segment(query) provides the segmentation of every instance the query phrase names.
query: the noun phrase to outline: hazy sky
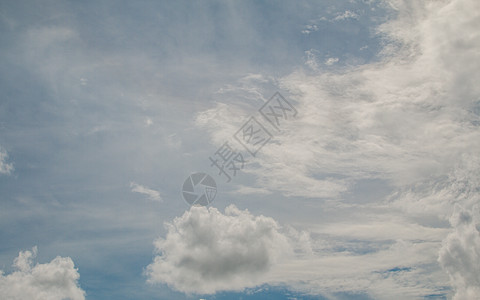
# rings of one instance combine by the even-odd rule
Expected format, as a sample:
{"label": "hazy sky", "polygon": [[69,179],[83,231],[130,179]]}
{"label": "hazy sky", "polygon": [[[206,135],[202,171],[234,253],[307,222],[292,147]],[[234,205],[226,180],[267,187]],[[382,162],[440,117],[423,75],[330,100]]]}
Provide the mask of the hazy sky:
{"label": "hazy sky", "polygon": [[[458,299],[475,299],[480,293],[480,49],[480,2],[476,0],[417,1],[413,0],[286,1],[0,1],[0,299]],[[208,172],[217,183],[217,195],[209,207],[190,207],[180,194],[185,179],[194,172]],[[253,157],[234,137],[251,117],[262,124],[272,138]],[[226,141],[246,162],[230,182],[210,161]],[[278,91],[297,112],[275,127],[258,110]]]}

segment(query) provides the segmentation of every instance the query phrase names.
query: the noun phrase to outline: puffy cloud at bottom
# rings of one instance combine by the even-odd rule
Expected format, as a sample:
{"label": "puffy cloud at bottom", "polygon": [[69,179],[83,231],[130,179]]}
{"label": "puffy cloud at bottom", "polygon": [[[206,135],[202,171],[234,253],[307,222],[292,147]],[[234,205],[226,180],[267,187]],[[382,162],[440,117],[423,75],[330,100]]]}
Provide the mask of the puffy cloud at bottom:
{"label": "puffy cloud at bottom", "polygon": [[27,299],[38,300],[61,300],[65,299],[76,300],[81,300],[85,299],[85,293],[78,285],[79,274],[75,268],[72,260],[68,257],[57,257],[48,263],[42,264],[33,264],[33,260],[36,256],[38,248],[34,247],[31,251],[20,252],[18,256],[14,261],[15,271],[8,275],[4,275],[0,269],[0,299],[19,300]]}
{"label": "puffy cloud at bottom", "polygon": [[454,300],[471,300],[478,299],[480,292],[480,266],[478,262],[480,261],[480,233],[476,225],[478,218],[478,206],[475,210],[477,213],[473,213],[456,206],[455,211],[450,220],[455,229],[444,241],[439,256],[439,262],[449,275],[454,286],[455,292]]}
{"label": "puffy cloud at bottom", "polygon": [[247,210],[240,210],[233,205],[229,205],[223,214],[215,208],[193,207],[181,216],[174,219],[172,223],[166,224],[168,232],[165,239],[159,239],[154,243],[159,254],[147,268],[146,272],[150,282],[158,282],[165,283],[177,290],[189,293],[214,293],[221,290],[239,290],[262,283],[262,278],[277,261],[291,254],[293,250],[289,238],[281,232],[279,226],[274,219],[260,215],[255,217]]}
{"label": "puffy cloud at bottom", "polygon": [[[212,294],[221,291],[236,291],[265,284],[285,287],[303,293],[332,297],[336,293],[347,292],[355,294],[367,294],[376,299],[412,299],[441,292],[444,285],[448,280],[436,263],[440,240],[444,235],[443,231],[416,226],[411,230],[403,231],[385,221],[385,229],[375,224],[367,228],[354,224],[339,223],[313,233],[316,237],[305,231],[298,231],[288,226],[280,226],[272,217],[254,216],[247,210],[241,210],[230,204],[223,213],[215,208],[193,207],[167,225],[167,236],[155,241],[156,255],[153,262],[145,268],[149,283],[165,283],[174,289],[185,293]],[[378,237],[378,231],[372,228],[381,228],[389,233],[386,241],[383,236]],[[366,234],[359,235],[359,230]],[[419,241],[420,236],[426,240]],[[343,251],[337,248],[342,245]],[[347,226],[347,231],[341,231]]]}

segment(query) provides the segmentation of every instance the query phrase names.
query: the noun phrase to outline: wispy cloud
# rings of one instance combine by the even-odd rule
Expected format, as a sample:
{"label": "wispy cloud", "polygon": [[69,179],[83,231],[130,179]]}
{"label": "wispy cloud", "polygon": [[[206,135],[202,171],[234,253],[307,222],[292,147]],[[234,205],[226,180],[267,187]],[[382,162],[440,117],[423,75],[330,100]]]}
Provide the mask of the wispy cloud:
{"label": "wispy cloud", "polygon": [[349,19],[357,19],[359,15],[354,12],[348,10],[336,16],[333,20],[334,21],[339,21]]}
{"label": "wispy cloud", "polygon": [[130,183],[131,191],[133,192],[140,193],[146,195],[147,195],[150,200],[159,201],[163,201],[163,199],[161,197],[159,192],[157,191],[133,182]]}
{"label": "wispy cloud", "polygon": [[8,163],[7,161],[8,157],[8,153],[0,146],[0,174],[4,174],[8,175],[12,173],[14,170],[14,168],[13,163]]}
{"label": "wispy cloud", "polygon": [[304,30],[300,31],[304,34],[309,34],[311,33],[319,30],[319,26],[314,24],[310,25],[306,25]]}
{"label": "wispy cloud", "polygon": [[338,62],[339,60],[339,58],[334,57],[330,57],[332,58],[328,58],[325,62],[325,65],[330,66]]}
{"label": "wispy cloud", "polygon": [[[395,1],[397,16],[377,28],[385,42],[380,61],[336,73],[313,74],[304,70],[298,70],[278,80],[278,88],[288,92],[299,113],[297,119],[285,125],[283,132],[275,136],[275,142],[265,146],[256,161],[245,170],[257,180],[257,185],[283,193],[287,197],[322,199],[317,205],[331,212],[338,212],[338,219],[325,226],[329,230],[317,233],[325,237],[324,243],[335,243],[342,249],[348,248],[348,238],[362,238],[374,248],[373,253],[354,256],[344,252],[336,256],[307,260],[298,267],[298,274],[291,273],[294,264],[277,273],[279,281],[298,276],[299,281],[308,282],[319,290],[339,291],[347,286],[353,290],[363,290],[382,299],[442,293],[449,279],[437,263],[438,252],[449,231],[447,222],[455,203],[461,203],[469,209],[478,201],[479,178],[477,157],[480,150],[479,76],[480,60],[479,53],[480,41],[476,27],[480,26],[480,5],[478,1],[457,0],[448,2],[431,2]],[[345,198],[360,181],[376,180],[391,190],[390,195],[368,203],[346,203]],[[222,120],[230,120],[245,108],[231,104],[225,110],[223,102],[207,112],[223,116],[207,127],[214,141],[228,135]],[[450,266],[459,263],[447,255],[455,250],[452,241],[465,239],[452,236],[444,243],[445,265],[451,276],[457,278],[463,267]],[[465,291],[476,291],[478,283],[469,279],[469,270],[454,284],[469,286]],[[359,267],[360,277],[347,272],[348,266]],[[346,12],[337,19],[356,18],[356,14]],[[309,273],[311,264],[323,271],[313,275]],[[396,269],[395,263],[408,268],[401,272],[388,272]],[[309,66],[315,69],[319,66],[310,54]],[[471,251],[480,251],[476,243],[468,246]],[[380,213],[387,218],[373,222]],[[360,210],[369,217],[363,218],[356,214]],[[478,265],[478,257],[473,254],[470,258]],[[382,223],[392,232],[381,231]],[[350,225],[346,225],[340,218],[350,219]],[[471,225],[468,229],[478,233]],[[457,229],[457,236],[464,232]]]}
{"label": "wispy cloud", "polygon": [[244,195],[255,194],[261,194],[265,195],[272,194],[272,191],[270,191],[260,187],[254,187],[239,185],[236,190],[231,193],[236,193]]}

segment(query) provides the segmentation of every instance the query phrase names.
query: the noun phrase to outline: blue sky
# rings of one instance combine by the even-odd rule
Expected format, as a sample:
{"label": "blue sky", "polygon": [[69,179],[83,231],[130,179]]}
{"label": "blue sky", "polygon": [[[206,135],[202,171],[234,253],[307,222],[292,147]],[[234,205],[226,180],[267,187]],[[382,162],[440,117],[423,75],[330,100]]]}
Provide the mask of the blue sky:
{"label": "blue sky", "polygon": [[[92,299],[414,299],[472,299],[480,289],[478,263],[480,257],[479,168],[479,68],[478,3],[467,0],[417,3],[409,0],[355,1],[80,1],[3,1],[0,5],[0,270],[0,294],[3,298]],[[208,160],[226,140],[242,151],[232,136],[250,116],[263,120],[258,110],[278,90],[299,112],[278,132],[266,123],[274,138],[254,157],[248,155],[244,169],[228,184]],[[209,172],[217,183],[218,193],[210,208],[190,208],[180,195],[183,182],[193,172]],[[48,280],[37,274],[56,274]]]}

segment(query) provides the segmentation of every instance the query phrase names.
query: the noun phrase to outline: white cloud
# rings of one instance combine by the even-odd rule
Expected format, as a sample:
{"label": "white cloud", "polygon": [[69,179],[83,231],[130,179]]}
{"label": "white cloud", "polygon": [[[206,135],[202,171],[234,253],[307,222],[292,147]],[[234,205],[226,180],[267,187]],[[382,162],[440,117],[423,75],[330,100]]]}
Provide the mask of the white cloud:
{"label": "white cloud", "polygon": [[0,174],[4,174],[8,175],[12,172],[14,171],[14,167],[12,163],[7,163],[8,155],[8,153],[0,147]]}
{"label": "white cloud", "polygon": [[75,269],[73,261],[68,257],[57,257],[50,262],[43,264],[33,263],[37,253],[37,249],[35,246],[32,251],[26,251],[20,252],[14,263],[15,271],[5,276],[0,270],[0,298],[4,299],[15,300],[31,299],[34,300],[61,300],[65,299],[76,300],[83,300],[85,293],[78,285],[79,275],[77,269]]}
{"label": "white cloud", "polygon": [[[388,43],[383,54],[387,55],[383,61],[355,68],[349,72],[309,75],[299,70],[279,80],[280,89],[289,91],[299,113],[297,119],[285,123],[284,132],[275,136],[275,143],[264,147],[258,160],[259,168],[245,170],[256,174],[269,189],[309,197],[338,197],[349,188],[352,181],[368,178],[380,178],[390,181],[395,187],[405,187],[447,172],[458,162],[458,157],[465,152],[475,153],[480,147],[479,117],[478,113],[480,89],[476,83],[480,78],[472,65],[479,67],[478,53],[473,50],[480,41],[474,28],[477,1],[452,1],[450,5],[430,2],[424,6],[413,4],[405,6],[397,18],[383,25],[379,29]],[[219,103],[216,107],[199,114],[197,125],[207,127],[215,143],[219,144],[231,135],[239,125],[232,122],[239,116],[248,115],[244,108],[233,103],[229,104]],[[307,62],[313,69],[319,65],[310,58]],[[444,30],[445,26],[456,30]],[[465,18],[472,22],[462,22]]]}
{"label": "white cloud", "polygon": [[[446,281],[436,263],[436,254],[442,235],[440,229],[432,229],[413,225],[405,229],[400,224],[388,223],[384,229],[373,223],[369,228],[356,228],[353,224],[346,229],[333,226],[313,233],[318,237],[313,240],[305,230],[300,232],[290,227],[281,228],[273,218],[262,216],[254,216],[246,210],[242,211],[231,204],[222,215],[216,208],[194,207],[167,225],[167,238],[156,240],[155,245],[158,254],[145,271],[151,283],[165,283],[177,290],[188,293],[213,293],[224,290],[238,290],[263,284],[282,285],[316,294],[329,294],[337,292],[365,292],[380,299],[397,299],[414,297],[439,292],[436,285]],[[359,240],[364,242],[368,251],[362,250]],[[343,251],[334,250],[338,247],[344,247]],[[374,242],[367,239],[375,235]],[[419,242],[426,237],[430,236],[427,241]],[[357,242],[344,243],[353,239]],[[366,231],[370,231],[370,235],[365,235]],[[378,236],[378,231],[384,232]]]}
{"label": "white cloud", "polygon": [[331,66],[332,65],[338,62],[339,60],[339,58],[329,58],[325,61],[325,65]]}
{"label": "white cloud", "polygon": [[[322,248],[316,250],[316,256],[288,261],[282,264],[278,264],[269,274],[266,280],[272,284],[283,284],[299,290],[307,291],[316,295],[331,295],[338,292],[359,293],[364,293],[375,299],[414,299],[440,292],[445,281],[439,269],[435,264],[435,253],[438,248],[436,243],[423,243],[398,240],[393,243],[379,247],[373,251],[361,254],[357,253],[352,253],[348,250],[340,251],[333,249],[329,249],[327,244]],[[338,243],[339,248],[345,247],[345,243]]]}
{"label": "white cloud", "polygon": [[468,211],[457,205],[450,221],[454,229],[443,242],[439,257],[439,262],[449,275],[455,290],[454,300],[472,300],[477,299],[480,294],[480,234],[479,230],[480,226],[480,214],[477,205],[473,211]]}
{"label": "white cloud", "polygon": [[180,291],[198,293],[214,293],[221,290],[239,290],[262,283],[262,278],[278,261],[291,253],[292,249],[288,238],[280,232],[280,227],[272,218],[261,216],[254,216],[246,210],[242,211],[230,204],[223,214],[215,208],[193,207],[182,216],[174,219],[173,223],[166,225],[168,232],[166,238],[157,240],[154,245],[159,254],[154,258],[153,263],[148,266],[146,271],[150,282],[162,282]]}
{"label": "white cloud", "polygon": [[263,188],[257,187],[252,187],[240,185],[240,186],[236,187],[238,188],[234,191],[232,191],[232,194],[240,194],[244,195],[255,194],[261,194],[265,195],[268,194],[272,194],[272,191]]}
{"label": "white cloud", "polygon": [[457,164],[451,171],[441,176],[436,176],[430,179],[397,191],[390,197],[392,208],[396,208],[400,209],[410,216],[420,217],[423,216],[435,216],[444,220],[448,220],[452,213],[453,208],[455,204],[460,204],[468,209],[472,208],[475,204],[480,202],[480,195],[478,192],[480,188],[480,158],[470,155],[463,155],[458,158]]}
{"label": "white cloud", "polygon": [[[387,2],[397,9],[397,17],[377,28],[385,42],[380,61],[337,73],[312,74],[299,70],[279,80],[279,90],[286,90],[299,113],[297,119],[285,122],[281,134],[275,135],[275,141],[265,146],[255,160],[255,165],[249,165],[242,171],[253,174],[258,186],[290,196],[334,199],[332,209],[345,209],[349,222],[334,221],[316,232],[341,248],[348,244],[345,239],[359,238],[374,245],[374,254],[354,255],[344,253],[293,261],[267,280],[282,282],[296,281],[305,283],[307,290],[330,291],[365,291],[379,298],[411,298],[441,292],[447,278],[436,261],[441,242],[448,234],[445,222],[457,202],[470,209],[479,199],[480,111],[480,51],[480,2],[475,0],[423,1],[396,0]],[[466,242],[466,237],[474,234],[472,225],[454,225],[456,230],[445,240],[440,260],[455,284],[458,293],[478,290],[478,281],[471,279],[471,274],[478,273],[453,256],[455,250],[476,266],[480,265],[477,246]],[[360,180],[381,180],[394,192],[379,202],[346,204],[341,201]],[[220,103],[207,113],[222,116],[214,122],[204,119],[204,125],[209,131],[214,141],[220,141],[230,135],[226,128],[243,107]],[[307,53],[307,66],[314,69],[319,67],[312,53]],[[397,265],[409,267],[408,271],[385,272]],[[364,210],[371,219],[358,217],[352,210]],[[384,246],[389,236],[398,242]],[[375,219],[375,213],[385,214],[383,219]],[[455,240],[466,248],[454,247]]]}
{"label": "white cloud", "polygon": [[151,127],[149,126],[153,125],[153,122],[151,118],[147,117],[145,120],[145,122],[144,122],[146,127]]}
{"label": "white cloud", "polygon": [[339,237],[364,240],[369,241],[406,240],[420,240],[432,242],[440,242],[449,230],[445,228],[433,228],[414,223],[409,220],[408,221],[398,217],[394,219],[390,214],[386,217],[380,217],[373,215],[369,215],[363,221],[355,220],[355,222],[339,222],[320,227],[314,230],[315,233],[326,234]]}
{"label": "white cloud", "polygon": [[332,20],[334,21],[338,21],[348,19],[358,19],[358,15],[355,12],[349,11],[348,10],[338,15]]}
{"label": "white cloud", "polygon": [[174,133],[175,134],[171,134],[165,137],[166,144],[171,148],[176,150],[180,149],[182,145],[182,141],[178,136],[178,135]]}
{"label": "white cloud", "polygon": [[304,34],[310,34],[312,32],[318,31],[319,29],[318,25],[314,24],[310,25],[306,25],[304,30],[300,31]]}
{"label": "white cloud", "polygon": [[227,98],[238,98],[239,102],[246,101],[266,101],[265,96],[262,92],[256,85],[263,84],[268,84],[275,80],[274,78],[260,74],[255,73],[251,73],[242,77],[234,84],[228,84],[218,90],[216,94],[221,96],[221,99]]}
{"label": "white cloud", "polygon": [[310,50],[305,51],[306,56],[305,59],[305,65],[311,68],[312,70],[317,71],[318,69],[318,61],[317,56],[319,52],[319,51],[314,49],[310,49]]}
{"label": "white cloud", "polygon": [[162,199],[159,192],[157,191],[133,182],[130,183],[131,191],[133,192],[140,193],[146,195],[147,195],[150,200],[158,201],[162,201]]}

